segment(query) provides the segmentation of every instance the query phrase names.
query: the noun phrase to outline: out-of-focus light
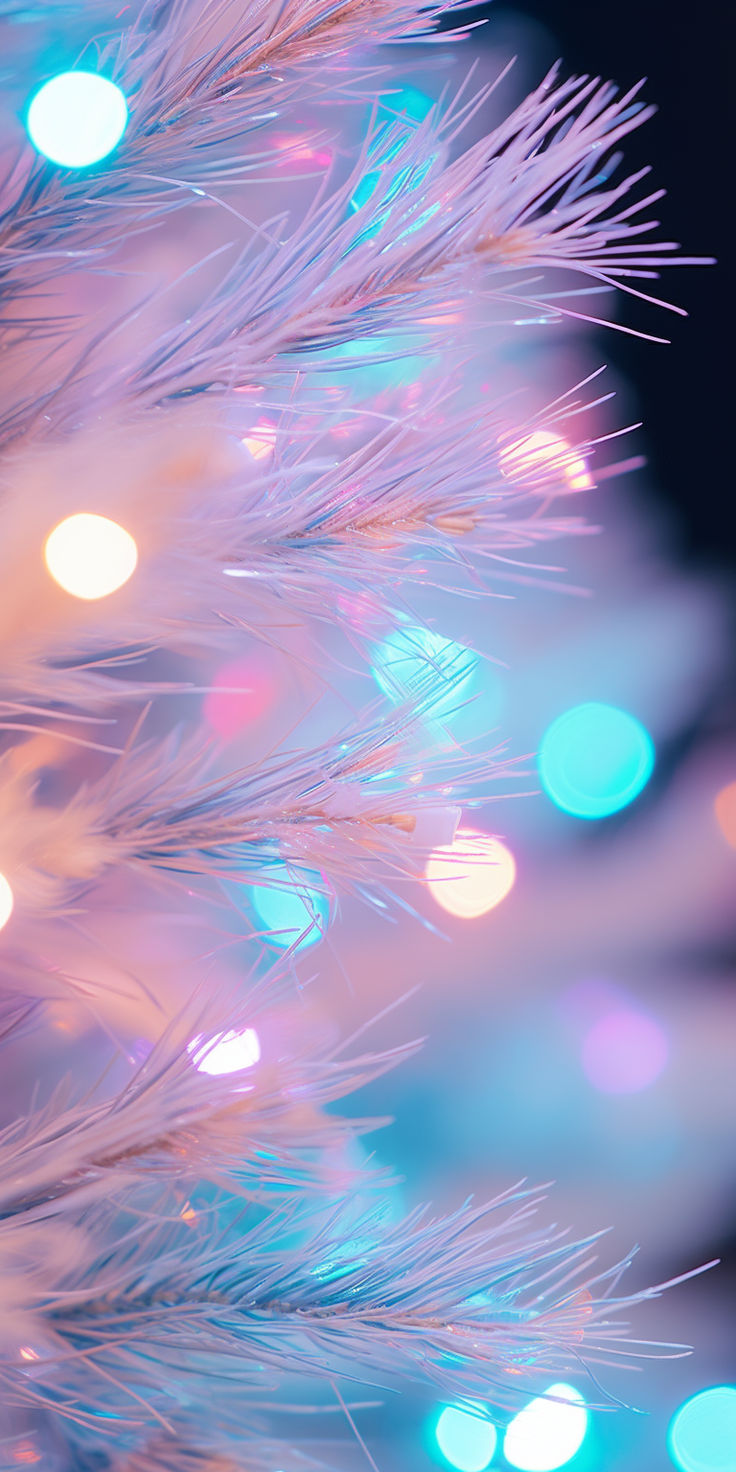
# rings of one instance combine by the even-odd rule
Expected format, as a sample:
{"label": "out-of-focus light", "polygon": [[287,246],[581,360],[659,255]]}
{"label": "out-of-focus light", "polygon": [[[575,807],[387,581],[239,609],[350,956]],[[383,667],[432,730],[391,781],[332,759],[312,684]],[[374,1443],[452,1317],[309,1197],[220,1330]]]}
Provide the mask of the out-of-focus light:
{"label": "out-of-focus light", "polygon": [[188,1049],[199,1071],[214,1076],[224,1075],[254,1066],[259,1061],[261,1054],[259,1038],[255,1030],[250,1027],[242,1031],[230,1031],[219,1034],[208,1040],[197,1038],[189,1045]]}
{"label": "out-of-focus light", "polygon": [[440,1450],[450,1466],[461,1472],[483,1472],[490,1466],[497,1444],[497,1432],[492,1422],[482,1412],[476,1414],[458,1407],[448,1406],[441,1413],[437,1421],[435,1435]]}
{"label": "out-of-focus light", "polygon": [[506,1460],[521,1472],[551,1472],[566,1465],[576,1454],[581,1446],[587,1431],[588,1415],[579,1392],[571,1386],[561,1382],[550,1386],[544,1397],[535,1398],[516,1415],[510,1423],[505,1434],[503,1449]]}
{"label": "out-of-focus light", "polygon": [[564,811],[585,819],[599,819],[617,811],[633,801],[649,780],[654,766],[654,746],[648,732],[636,718],[620,709],[603,703],[587,703],[567,710],[553,722],[544,734],[539,751],[538,768],[544,789],[555,804]]}
{"label": "out-of-focus light", "polygon": [[329,920],[329,900],[327,895],[291,878],[285,866],[278,871],[283,875],[283,886],[259,885],[252,887],[251,894],[252,905],[260,921],[268,932],[271,943],[283,949],[294,948],[300,950],[317,943],[326,932]]}
{"label": "out-of-focus light", "polygon": [[277,429],[276,424],[269,420],[263,418],[252,428],[249,434],[242,439],[242,443],[256,460],[266,459],[273,454],[276,441]]}
{"label": "out-of-focus light", "polygon": [[477,918],[495,908],[510,892],[516,877],[515,859],[509,849],[495,837],[473,830],[459,829],[453,843],[437,847],[427,861],[425,873],[428,886],[436,903],[449,914],[462,919]]}
{"label": "out-of-focus light", "polygon": [[716,817],[720,828],[728,844],[736,849],[736,780],[721,789],[716,798],[714,805]]}
{"label": "out-of-focus light", "polygon": [[675,1414],[669,1427],[668,1444],[671,1459],[680,1472],[733,1472],[736,1467],[736,1386],[719,1386],[702,1391],[685,1402]]}
{"label": "out-of-focus light", "polygon": [[103,159],[113,151],[124,134],[128,118],[128,110],[125,96],[115,83],[93,72],[77,70],[62,73],[47,81],[33,97],[28,112],[26,125],[29,137],[35,148],[52,162],[68,168],[85,168]]}
{"label": "out-of-focus light", "polygon": [[504,448],[500,453],[499,464],[502,474],[514,479],[532,475],[538,470],[546,474],[558,475],[564,481],[568,491],[583,491],[593,488],[594,482],[584,458],[579,452],[573,449],[564,437],[547,430],[535,430]]}
{"label": "out-of-focus light", "polygon": [[430,717],[443,717],[458,707],[462,700],[462,693],[478,666],[478,657],[466,647],[435,632],[419,626],[407,626],[394,631],[372,650],[372,672],[377,685],[392,701],[402,702],[410,695],[426,695],[431,702]]}
{"label": "out-of-focus light", "polygon": [[213,678],[211,690],[207,693],[203,705],[203,715],[210,727],[224,740],[231,739],[259,719],[271,707],[274,697],[274,684],[267,670],[254,660],[244,659],[226,664],[218,668]]}
{"label": "out-of-focus light", "polygon": [[4,875],[0,872],[0,930],[4,927],[12,914],[14,903],[13,891],[9,882]]}
{"label": "out-of-focus light", "polygon": [[44,555],[47,568],[52,577],[65,591],[82,600],[96,600],[110,595],[126,583],[136,568],[138,558],[136,544],[132,536],[116,522],[106,517],[90,513],[77,513],[64,519],[52,530],[45,544]]}
{"label": "out-of-focus light", "polygon": [[663,1031],[655,1020],[638,1011],[621,1009],[604,1015],[595,1022],[585,1037],[582,1049],[583,1068],[590,1082],[601,1092],[616,1094],[636,1093],[652,1085],[665,1068],[668,1055],[667,1040]]}

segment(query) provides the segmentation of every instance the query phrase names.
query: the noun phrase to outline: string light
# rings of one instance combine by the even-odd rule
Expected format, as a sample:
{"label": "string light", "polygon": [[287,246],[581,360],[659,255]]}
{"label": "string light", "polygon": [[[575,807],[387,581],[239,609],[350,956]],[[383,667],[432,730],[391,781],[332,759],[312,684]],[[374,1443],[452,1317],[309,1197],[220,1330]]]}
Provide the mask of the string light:
{"label": "string light", "polygon": [[449,714],[462,703],[461,692],[466,688],[478,665],[478,657],[465,646],[422,626],[406,626],[392,632],[387,638],[372,648],[373,676],[381,691],[395,702],[403,702],[410,694],[427,694],[431,699],[431,717],[439,717]]}
{"label": "string light", "polygon": [[124,94],[115,83],[97,74],[82,69],[60,73],[44,84],[34,96],[29,106],[26,124],[29,137],[36,150],[52,162],[68,168],[86,168],[108,156],[120,142],[128,122],[128,108]]}
{"label": "string light", "polygon": [[572,1386],[562,1383],[550,1385],[544,1397],[535,1398],[516,1415],[510,1423],[505,1434],[503,1449],[506,1460],[520,1472],[551,1472],[566,1465],[577,1453],[587,1433],[588,1415],[579,1392]]}
{"label": "string light", "polygon": [[496,1448],[497,1434],[494,1425],[480,1409],[477,1414],[450,1405],[444,1409],[438,1419],[435,1432],[438,1446],[448,1463],[459,1472],[484,1472],[490,1465]]}
{"label": "string light", "polygon": [[556,806],[576,816],[587,819],[600,819],[628,805],[641,791],[651,776],[654,764],[654,747],[650,735],[635,717],[613,706],[593,702],[571,708],[556,719],[545,733],[540,746],[538,765],[542,785]]}
{"label": "string light", "polygon": [[45,544],[44,555],[47,568],[52,577],[65,591],[82,600],[95,600],[108,596],[125,584],[134,572],[138,558],[136,543],[131,535],[114,520],[92,513],[77,513],[62,520],[51,532]]}
{"label": "string light", "polygon": [[459,829],[453,843],[437,847],[428,859],[425,871],[427,883],[432,896],[440,907],[453,916],[465,919],[477,918],[495,908],[509,893],[515,881],[516,865],[512,853],[499,839],[471,829]]}
{"label": "string light", "polygon": [[736,1386],[719,1386],[700,1392],[685,1402],[675,1414],[669,1428],[668,1445],[671,1458],[679,1472],[733,1472],[736,1465]]}
{"label": "string light", "polygon": [[558,474],[565,480],[568,491],[578,492],[593,488],[594,482],[585,460],[581,454],[573,449],[564,437],[547,430],[535,430],[507,447],[500,453],[499,464],[502,473],[508,477],[515,478],[531,474],[537,469],[545,472]]}
{"label": "string light", "polygon": [[4,927],[10,918],[13,910],[14,902],[13,892],[10,884],[4,875],[0,871],[0,930]]}
{"label": "string light", "polygon": [[250,1027],[242,1031],[230,1031],[217,1035],[206,1041],[199,1037],[189,1044],[188,1050],[199,1071],[214,1076],[227,1074],[254,1066],[260,1060],[261,1054],[259,1038],[255,1030]]}
{"label": "string light", "polygon": [[269,941],[280,948],[301,950],[318,942],[326,931],[329,919],[329,898],[325,893],[291,879],[285,866],[274,866],[284,877],[283,885],[254,885],[250,892],[253,909],[267,931]]}
{"label": "string light", "polygon": [[257,460],[266,459],[273,454],[276,442],[277,428],[275,423],[266,419],[261,419],[253,428],[247,436],[243,437],[242,442],[252,456]]}
{"label": "string light", "polygon": [[655,1020],[636,1010],[620,1009],[606,1014],[593,1023],[584,1040],[582,1050],[583,1069],[590,1081],[600,1092],[614,1094],[628,1094],[642,1091],[656,1081],[666,1065],[668,1054],[668,1044],[664,1033]]}

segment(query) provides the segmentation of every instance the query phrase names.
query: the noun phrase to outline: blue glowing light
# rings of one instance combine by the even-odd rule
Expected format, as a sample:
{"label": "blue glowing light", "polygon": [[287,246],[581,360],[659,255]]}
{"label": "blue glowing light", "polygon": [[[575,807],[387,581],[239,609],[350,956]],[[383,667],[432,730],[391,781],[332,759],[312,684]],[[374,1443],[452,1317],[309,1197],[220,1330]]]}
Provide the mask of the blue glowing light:
{"label": "blue glowing light", "polygon": [[545,791],[559,808],[581,818],[599,819],[617,811],[633,801],[649,780],[653,769],[655,756],[653,743],[647,731],[636,718],[618,708],[601,703],[587,703],[567,710],[551,724],[542,739],[538,762],[539,774]]}
{"label": "blue glowing light", "polygon": [[[383,141],[389,129],[399,116],[415,123],[421,123],[433,106],[432,100],[415,88],[406,87],[385,98],[379,110],[379,118],[388,119],[377,131],[368,152],[375,154],[381,153]],[[432,157],[418,164],[398,171],[385,197],[385,205],[389,204],[406,186],[415,187],[421,183],[432,165]],[[351,198],[351,207],[357,211],[365,205],[375,191],[381,176],[381,169],[371,169],[360,179]],[[405,143],[399,136],[383,153],[383,165],[389,163],[400,154]],[[378,232],[391,211],[385,209],[369,229],[360,236],[360,240],[369,239]]]}
{"label": "blue glowing light", "polygon": [[668,1443],[671,1459],[680,1472],[733,1472],[736,1467],[736,1386],[719,1386],[702,1391],[685,1402],[675,1414],[669,1428]]}
{"label": "blue glowing light", "polygon": [[535,1398],[514,1417],[506,1430],[503,1449],[506,1460],[520,1472],[554,1472],[571,1461],[581,1447],[587,1431],[588,1415],[579,1392],[571,1386],[561,1382],[550,1386],[543,1397]]}
{"label": "blue glowing light", "polygon": [[431,704],[430,717],[445,717],[458,708],[467,694],[467,687],[478,666],[478,656],[464,646],[435,632],[419,626],[405,626],[393,632],[372,650],[373,676],[381,691],[397,704],[412,696],[426,697]]}
{"label": "blue glowing light", "polygon": [[33,97],[28,110],[26,125],[29,137],[35,148],[52,162],[68,168],[86,168],[109,155],[121,140],[127,124],[128,110],[125,96],[115,83],[93,72],[76,70],[62,73],[47,81]]}
{"label": "blue glowing light", "polygon": [[278,866],[279,885],[254,885],[250,892],[252,906],[264,929],[269,932],[268,938],[271,943],[283,949],[293,948],[300,950],[317,943],[327,930],[329,918],[329,899],[326,894],[292,878],[285,866]]}
{"label": "blue glowing light", "polygon": [[446,1407],[439,1416],[435,1433],[439,1448],[448,1463],[459,1472],[485,1472],[491,1462],[496,1448],[497,1436],[495,1427],[479,1409],[478,1414],[455,1407]]}

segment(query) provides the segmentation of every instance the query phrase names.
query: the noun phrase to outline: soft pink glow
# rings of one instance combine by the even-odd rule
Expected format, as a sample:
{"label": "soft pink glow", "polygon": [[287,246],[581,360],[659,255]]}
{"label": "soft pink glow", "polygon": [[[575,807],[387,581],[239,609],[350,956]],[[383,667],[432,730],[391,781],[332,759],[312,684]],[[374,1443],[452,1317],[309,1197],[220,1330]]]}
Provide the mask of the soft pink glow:
{"label": "soft pink glow", "polygon": [[500,840],[476,830],[460,829],[452,843],[437,847],[430,856],[425,870],[428,887],[436,903],[448,913],[462,919],[477,918],[495,908],[510,892],[516,878],[516,867],[513,855]]}
{"label": "soft pink glow", "polygon": [[736,780],[722,788],[715,799],[714,808],[717,821],[727,843],[732,847],[736,848]]}
{"label": "soft pink glow", "polygon": [[547,430],[535,430],[501,451],[500,466],[502,473],[512,478],[529,474],[537,469],[551,473],[557,472],[566,483],[568,490],[574,492],[588,490],[594,486],[594,481],[588,470],[586,460],[572,448],[564,437]]}
{"label": "soft pink glow", "polygon": [[213,689],[209,691],[204,701],[203,714],[210,727],[224,740],[230,740],[261,717],[272,705],[275,691],[272,676],[254,659],[244,659],[221,666],[212,680]]}
{"label": "soft pink glow", "polygon": [[664,1032],[655,1020],[638,1011],[621,1009],[604,1015],[591,1027],[584,1039],[582,1050],[582,1062],[585,1073],[591,1083],[601,1092],[619,1094],[639,1092],[654,1083],[665,1067],[668,1056],[668,1045]]}
{"label": "soft pink glow", "polygon": [[274,451],[276,439],[276,424],[266,419],[260,419],[247,436],[243,437],[242,442],[253,457],[257,460],[268,458]]}

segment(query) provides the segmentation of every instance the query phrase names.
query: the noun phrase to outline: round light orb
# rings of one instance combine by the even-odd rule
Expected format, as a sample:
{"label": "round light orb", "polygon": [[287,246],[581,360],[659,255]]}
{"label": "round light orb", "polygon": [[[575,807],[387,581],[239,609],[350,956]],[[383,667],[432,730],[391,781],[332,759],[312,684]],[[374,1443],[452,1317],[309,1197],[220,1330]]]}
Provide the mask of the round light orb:
{"label": "round light orb", "polygon": [[10,919],[13,910],[14,902],[13,892],[10,884],[4,875],[0,871],[0,931]]}
{"label": "round light orb", "polygon": [[594,482],[583,456],[571,447],[568,441],[562,436],[550,431],[539,429],[531,432],[506,447],[500,452],[499,464],[502,474],[513,479],[530,477],[538,470],[546,475],[555,475],[562,480],[567,491],[581,491],[593,488]]}
{"label": "round light orb", "polygon": [[668,1055],[668,1044],[663,1030],[653,1018],[634,1010],[622,1009],[606,1013],[595,1022],[586,1035],[582,1047],[582,1065],[587,1078],[600,1092],[612,1094],[628,1094],[640,1092],[655,1082],[666,1066]]}
{"label": "round light orb", "polygon": [[51,532],[45,544],[44,555],[47,569],[56,582],[69,594],[83,600],[96,600],[110,595],[126,583],[136,568],[138,558],[135,540],[122,526],[107,517],[91,513],[76,513],[64,519]]}
{"label": "round light orb", "polygon": [[116,147],[124,134],[128,119],[128,108],[124,94],[116,84],[102,76],[82,69],[62,73],[47,81],[33,97],[28,110],[26,125],[30,140],[37,150],[52,162],[68,168],[86,168],[107,157]]}
{"label": "round light orb", "polygon": [[726,841],[731,847],[736,848],[736,781],[730,783],[720,790],[715,800],[714,806],[716,818],[722,833]]}
{"label": "round light orb", "polygon": [[230,1031],[219,1034],[207,1040],[200,1037],[188,1046],[188,1050],[199,1071],[214,1076],[220,1076],[252,1067],[259,1061],[261,1054],[259,1038],[255,1030],[250,1027],[240,1032]]}
{"label": "round light orb", "polygon": [[516,865],[512,853],[501,841],[487,834],[468,829],[459,829],[453,842],[434,849],[426,864],[425,875],[432,897],[441,908],[457,918],[470,919],[482,916],[497,906],[508,895],[515,881]]}
{"label": "round light orb", "polygon": [[671,1459],[679,1472],[733,1472],[736,1467],[736,1386],[718,1386],[698,1393],[685,1402],[676,1413],[671,1422],[668,1435],[668,1447]]}
{"label": "round light orb", "polygon": [[329,899],[326,894],[292,878],[283,867],[283,885],[254,885],[250,892],[251,903],[259,920],[268,934],[267,938],[270,943],[282,949],[302,950],[320,941],[326,932],[329,921]]}
{"label": "round light orb", "polygon": [[544,1397],[535,1398],[512,1419],[505,1433],[503,1448],[506,1461],[520,1472],[551,1472],[566,1465],[578,1452],[586,1435],[588,1423],[588,1413],[579,1392],[572,1386],[557,1382],[549,1387]]}
{"label": "round light orb", "polygon": [[435,1433],[438,1446],[449,1465],[461,1472],[484,1472],[490,1465],[496,1448],[497,1434],[495,1427],[485,1414],[480,1411],[476,1414],[454,1406],[448,1406],[441,1413],[437,1421]]}
{"label": "round light orb", "polygon": [[405,626],[394,631],[379,644],[375,645],[372,652],[372,670],[374,679],[380,690],[397,704],[412,696],[426,697],[429,704],[428,715],[439,718],[451,713],[462,703],[463,694],[478,666],[478,656],[462,644],[421,626]]}
{"label": "round light orb", "polygon": [[208,724],[222,740],[230,740],[258,722],[271,709],[276,696],[276,683],[271,669],[255,656],[226,663],[218,668],[203,703],[203,715]]}
{"label": "round light orb", "polygon": [[538,760],[538,770],[544,790],[559,808],[578,817],[590,820],[600,819],[621,809],[634,800],[646,784],[653,771],[655,755],[653,743],[647,731],[635,717],[613,706],[592,702],[571,708],[553,721],[542,738]]}

